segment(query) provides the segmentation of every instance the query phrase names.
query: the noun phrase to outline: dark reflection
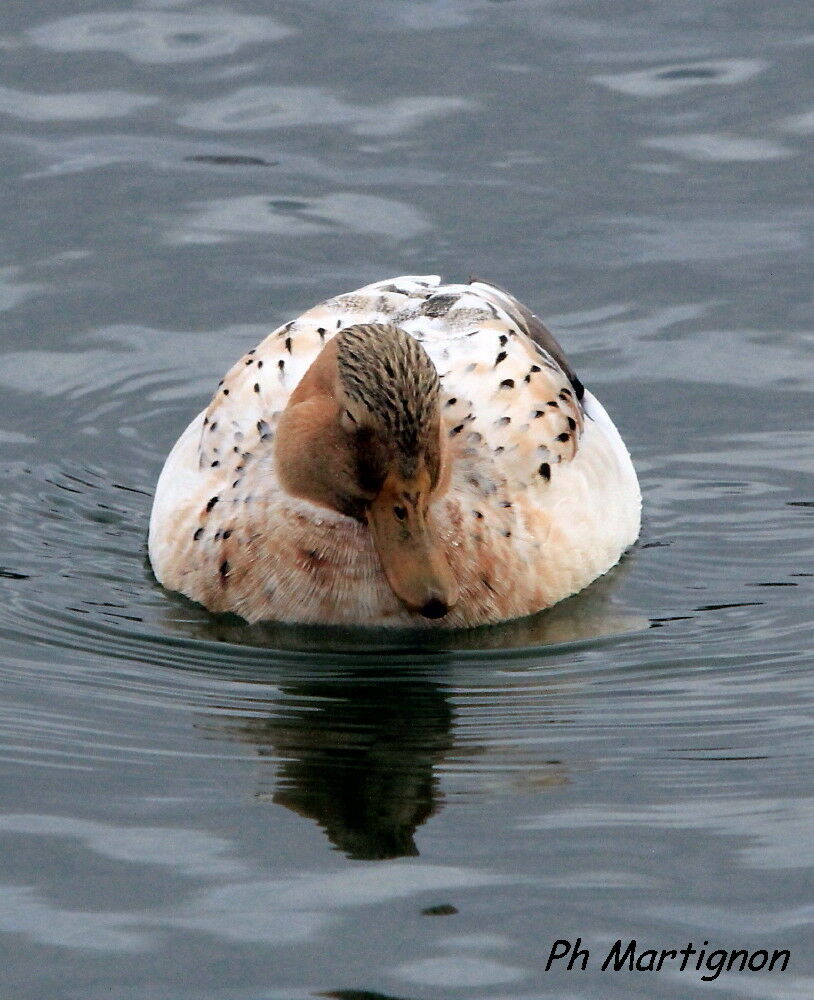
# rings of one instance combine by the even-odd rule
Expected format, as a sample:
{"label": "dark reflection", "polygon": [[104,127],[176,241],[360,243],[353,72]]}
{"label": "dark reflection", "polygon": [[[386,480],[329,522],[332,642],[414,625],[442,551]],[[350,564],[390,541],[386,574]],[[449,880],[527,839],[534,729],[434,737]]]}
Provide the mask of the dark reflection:
{"label": "dark reflection", "polygon": [[[336,848],[352,859],[377,860],[417,855],[416,830],[441,807],[438,766],[453,751],[453,713],[448,696],[448,669],[471,663],[472,695],[482,700],[479,723],[470,734],[459,762],[485,751],[472,734],[483,726],[485,735],[508,705],[519,725],[524,712],[535,727],[548,717],[551,688],[533,674],[528,679],[500,680],[482,690],[484,673],[514,652],[520,674],[528,663],[539,665],[546,646],[600,641],[600,637],[646,629],[649,621],[614,604],[612,597],[629,560],[577,596],[539,615],[501,625],[454,632],[430,629],[414,631],[265,624],[250,626],[233,615],[214,615],[176,595],[155,591],[164,627],[200,643],[194,651],[182,644],[183,657],[172,661],[180,669],[215,673],[256,686],[250,715],[237,704],[228,708],[232,719],[216,723],[220,732],[254,746],[258,754],[274,762],[255,794],[318,823]],[[488,778],[490,788],[522,785],[526,793],[558,786],[565,780],[562,764],[507,747],[492,748],[500,763]],[[455,912],[446,900],[425,913],[444,917]],[[273,697],[263,693],[269,683],[275,684]]]}
{"label": "dark reflection", "polygon": [[199,163],[216,166],[226,166],[231,167],[254,166],[270,167],[278,165],[280,161],[269,161],[260,157],[235,154],[199,154],[197,155],[188,155],[183,158],[185,162]]}
{"label": "dark reflection", "polygon": [[457,915],[459,911],[453,904],[439,904],[438,905],[430,906],[422,909],[421,914],[427,916],[448,916]]}
{"label": "dark reflection", "polygon": [[374,860],[418,855],[413,834],[438,809],[439,789],[433,769],[452,745],[452,711],[441,686],[425,678],[407,678],[369,671],[331,680],[308,678],[281,685],[281,703],[275,716],[263,719],[248,719],[239,724],[239,738],[256,745],[261,756],[272,756],[281,761],[272,792],[258,794],[318,822],[334,845],[352,859]]}
{"label": "dark reflection", "polygon": [[29,575],[18,572],[0,566],[0,577],[13,580],[24,580],[31,579]]}
{"label": "dark reflection", "polygon": [[327,998],[330,1000],[407,1000],[407,998],[399,997],[388,994],[384,994],[374,991],[351,989],[341,989],[334,991],[330,991],[316,994],[316,996]]}
{"label": "dark reflection", "polygon": [[681,67],[662,71],[657,74],[658,79],[671,80],[714,79],[720,76],[720,71],[710,67]]}

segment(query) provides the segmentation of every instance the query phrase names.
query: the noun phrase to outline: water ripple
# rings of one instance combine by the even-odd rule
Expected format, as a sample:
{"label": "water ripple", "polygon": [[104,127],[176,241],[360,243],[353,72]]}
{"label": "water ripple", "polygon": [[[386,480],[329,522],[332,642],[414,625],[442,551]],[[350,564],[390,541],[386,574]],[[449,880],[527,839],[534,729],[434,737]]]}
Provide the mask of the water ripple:
{"label": "water ripple", "polygon": [[766,162],[786,159],[795,155],[796,150],[764,138],[740,137],[708,133],[690,134],[656,137],[641,141],[644,147],[674,152],[688,159],[703,162],[725,163],[734,162]]}
{"label": "water ripple", "polygon": [[138,62],[160,64],[169,64],[215,58],[235,53],[244,46],[279,41],[293,34],[293,30],[266,16],[240,14],[229,10],[212,9],[208,11],[182,12],[144,11],[111,11],[72,15],[42,24],[27,31],[28,37],[38,46],[56,52],[83,52],[88,51],[119,52]]}
{"label": "water ripple", "polygon": [[338,192],[328,195],[306,198],[279,198],[257,195],[214,200],[199,206],[193,206],[181,225],[171,224],[168,229],[166,240],[174,245],[205,244],[237,239],[250,234],[305,236],[349,232],[389,237],[398,241],[411,239],[431,230],[431,224],[417,209],[396,200],[373,195],[350,192]]}
{"label": "water ripple", "polygon": [[87,121],[128,116],[134,112],[158,103],[158,98],[119,90],[91,91],[72,93],[40,94],[0,87],[0,113],[30,122]]}
{"label": "water ripple", "polygon": [[21,274],[21,269],[14,267],[0,267],[0,312],[14,308],[20,303],[30,297],[44,291],[44,286],[38,283],[25,282],[18,280]]}
{"label": "water ripple", "polygon": [[790,116],[782,120],[780,127],[782,130],[796,135],[807,136],[814,134],[814,110],[810,110],[799,114]]}
{"label": "water ripple", "polygon": [[743,83],[766,71],[769,65],[766,61],[759,59],[723,59],[666,64],[618,74],[596,75],[593,80],[612,90],[635,97],[652,98],[671,96],[700,87],[709,86],[731,86]]}
{"label": "water ripple", "polygon": [[814,852],[806,835],[814,819],[814,799],[759,799],[750,797],[728,800],[720,795],[712,799],[675,800],[668,805],[619,810],[607,805],[593,809],[579,809],[569,812],[555,811],[529,821],[526,829],[549,829],[566,828],[572,831],[583,829],[634,827],[640,825],[661,829],[687,828],[714,832],[718,836],[749,838],[750,845],[739,849],[738,854],[743,864],[763,871],[790,868],[809,869],[814,863]]}
{"label": "water ripple", "polygon": [[347,126],[355,134],[366,136],[391,136],[426,123],[436,118],[472,108],[472,103],[465,99],[427,95],[416,97],[402,97],[374,105],[345,101],[326,88],[285,86],[267,87],[256,86],[243,88],[223,97],[191,104],[178,122],[188,128],[218,131],[251,131],[277,128],[328,125],[335,127]]}

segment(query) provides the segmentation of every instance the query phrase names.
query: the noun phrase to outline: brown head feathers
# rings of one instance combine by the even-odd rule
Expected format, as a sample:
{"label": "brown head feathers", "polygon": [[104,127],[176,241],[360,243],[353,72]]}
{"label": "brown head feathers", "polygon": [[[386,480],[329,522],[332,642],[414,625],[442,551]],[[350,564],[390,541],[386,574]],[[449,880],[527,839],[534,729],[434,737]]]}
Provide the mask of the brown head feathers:
{"label": "brown head feathers", "polygon": [[349,400],[362,405],[369,412],[371,421],[382,425],[394,447],[403,474],[411,475],[419,458],[437,437],[440,381],[435,366],[419,342],[400,328],[386,324],[360,324],[342,330],[337,336],[337,365],[341,385]]}

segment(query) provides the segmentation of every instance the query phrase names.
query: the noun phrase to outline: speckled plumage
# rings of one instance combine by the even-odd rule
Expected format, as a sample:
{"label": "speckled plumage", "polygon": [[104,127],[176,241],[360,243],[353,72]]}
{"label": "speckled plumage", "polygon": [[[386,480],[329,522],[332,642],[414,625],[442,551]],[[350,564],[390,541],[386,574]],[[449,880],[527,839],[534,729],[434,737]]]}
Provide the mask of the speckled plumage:
{"label": "speckled plumage", "polygon": [[[537,319],[508,294],[488,284],[442,285],[437,277],[399,277],[330,299],[276,330],[228,371],[207,409],[192,421],[168,458],[158,484],[150,528],[150,558],[159,581],[216,611],[234,611],[250,621],[264,620],[405,626],[470,626],[522,616],[552,605],[608,570],[639,534],[640,493],[628,452],[603,408],[575,377],[556,342]],[[341,330],[357,324],[389,324],[419,340],[437,369],[441,386],[442,433],[446,435],[452,472],[448,491],[434,502],[430,512],[461,593],[457,605],[437,624],[407,610],[388,585],[365,524],[284,492],[278,480],[273,447],[276,425],[293,389],[327,342]]]}

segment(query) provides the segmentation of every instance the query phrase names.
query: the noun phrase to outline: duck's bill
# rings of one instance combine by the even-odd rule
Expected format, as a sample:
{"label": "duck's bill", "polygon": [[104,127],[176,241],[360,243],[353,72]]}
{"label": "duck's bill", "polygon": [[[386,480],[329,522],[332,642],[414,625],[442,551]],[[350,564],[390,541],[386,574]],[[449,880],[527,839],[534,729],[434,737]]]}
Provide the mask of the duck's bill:
{"label": "duck's bill", "polygon": [[[428,618],[443,618],[458,600],[459,588],[453,576],[439,540],[423,509],[421,496],[409,490],[388,488],[388,483],[369,508],[368,523],[377,552],[390,587],[407,608]],[[416,500],[411,503],[409,498],[414,496]]]}

